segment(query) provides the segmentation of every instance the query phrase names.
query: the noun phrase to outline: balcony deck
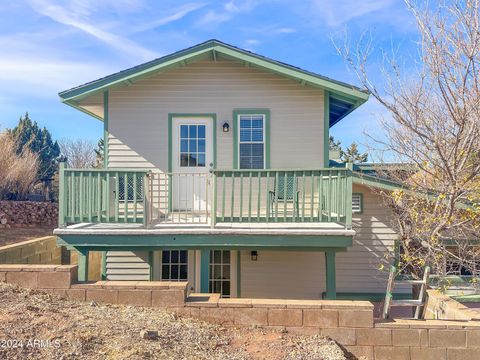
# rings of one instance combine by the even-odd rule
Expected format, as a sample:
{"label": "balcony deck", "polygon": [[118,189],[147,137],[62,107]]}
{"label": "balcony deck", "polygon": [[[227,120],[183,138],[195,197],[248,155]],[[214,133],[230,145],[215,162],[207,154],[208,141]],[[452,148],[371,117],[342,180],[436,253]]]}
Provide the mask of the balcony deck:
{"label": "balcony deck", "polygon": [[306,224],[294,223],[217,223],[213,229],[210,225],[201,223],[195,224],[159,223],[146,228],[142,224],[130,223],[80,223],[61,228],[54,229],[54,234],[59,235],[182,235],[180,234],[189,235],[195,234],[202,235],[272,235],[313,236],[347,236],[351,237],[355,234],[354,230],[345,229],[344,225],[333,223],[310,223]]}
{"label": "balcony deck", "polygon": [[351,229],[351,211],[352,177],[350,168],[298,170],[292,169],[242,170],[215,170],[208,174],[166,173],[136,169],[65,169],[62,165],[60,174],[59,228],[54,231],[58,235],[83,235],[87,234],[108,235],[192,235],[256,235],[260,236],[281,235],[351,237],[355,234]]}

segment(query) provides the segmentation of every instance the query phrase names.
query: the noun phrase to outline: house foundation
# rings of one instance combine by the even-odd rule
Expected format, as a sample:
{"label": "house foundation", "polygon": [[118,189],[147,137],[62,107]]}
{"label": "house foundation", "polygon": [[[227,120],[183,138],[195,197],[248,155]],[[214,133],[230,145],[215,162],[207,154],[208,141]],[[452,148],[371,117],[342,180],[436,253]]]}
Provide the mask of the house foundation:
{"label": "house foundation", "polygon": [[[448,309],[442,313],[443,320],[412,320],[406,319],[378,320],[373,318],[373,303],[366,301],[336,300],[298,300],[276,299],[220,298],[219,294],[188,294],[188,282],[102,281],[91,283],[77,283],[77,265],[0,265],[0,281],[17,285],[23,287],[42,290],[69,299],[122,305],[164,308],[181,315],[227,326],[258,326],[309,335],[317,334],[330,337],[355,356],[378,360],[385,359],[480,359],[480,322],[474,313],[469,313],[471,318],[465,317],[466,310],[433,292],[429,292],[430,300],[427,304],[427,313],[432,314],[438,313],[437,309]],[[455,311],[462,312],[462,316],[455,315]],[[447,320],[452,317],[464,320]]]}

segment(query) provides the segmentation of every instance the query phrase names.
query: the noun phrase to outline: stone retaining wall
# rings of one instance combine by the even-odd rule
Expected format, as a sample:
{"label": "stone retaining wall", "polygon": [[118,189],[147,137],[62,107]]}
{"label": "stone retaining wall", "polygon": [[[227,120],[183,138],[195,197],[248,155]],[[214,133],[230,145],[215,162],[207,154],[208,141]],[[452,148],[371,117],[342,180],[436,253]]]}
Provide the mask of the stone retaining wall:
{"label": "stone retaining wall", "polygon": [[318,334],[332,338],[355,356],[378,360],[393,359],[415,360],[419,359],[454,360],[480,359],[480,321],[412,320],[397,319],[386,321],[375,320],[373,316],[373,304],[365,301],[302,300],[264,299],[221,299],[218,294],[187,294],[188,282],[99,281],[94,283],[77,284],[77,267],[72,265],[0,265],[0,281],[16,284],[23,287],[39,289],[71,299],[124,305],[162,307],[178,314],[228,326],[258,326],[305,334]]}
{"label": "stone retaining wall", "polygon": [[58,222],[58,204],[50,202],[22,201],[0,201],[0,228],[22,227],[45,226],[55,226]]}
{"label": "stone retaining wall", "polygon": [[151,307],[184,307],[187,294],[187,282],[170,282],[104,281],[82,284],[77,283],[77,265],[32,265],[0,264],[0,282],[5,282],[27,288],[43,290],[70,299],[103,303]]}
{"label": "stone retaining wall", "polygon": [[0,247],[0,264],[61,264],[61,247],[57,246],[56,241],[56,236],[48,236],[40,238],[21,242]]}
{"label": "stone retaining wall", "polygon": [[439,290],[429,289],[427,292],[427,302],[425,312],[425,318],[430,319],[455,320],[480,320],[480,312],[470,309],[467,307],[448,296],[443,294]]}

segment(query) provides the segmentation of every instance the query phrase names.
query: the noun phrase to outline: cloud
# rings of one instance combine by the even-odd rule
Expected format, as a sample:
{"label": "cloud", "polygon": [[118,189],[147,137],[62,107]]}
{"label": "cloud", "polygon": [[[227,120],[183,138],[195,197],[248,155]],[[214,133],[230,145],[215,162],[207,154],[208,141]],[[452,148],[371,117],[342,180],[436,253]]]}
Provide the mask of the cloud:
{"label": "cloud", "polygon": [[293,33],[297,32],[297,30],[293,28],[283,27],[271,30],[277,33]]}
{"label": "cloud", "polygon": [[354,0],[312,0],[311,5],[314,12],[310,13],[322,19],[328,27],[338,27],[351,20],[386,8],[392,5],[394,1],[392,0],[360,0],[362,1]]}
{"label": "cloud", "polygon": [[228,21],[233,18],[235,14],[242,13],[247,13],[251,11],[263,1],[257,0],[247,0],[239,2],[232,0],[223,5],[219,10],[209,10],[197,23],[197,25],[217,25],[224,22]]}
{"label": "cloud", "polygon": [[141,32],[159,27],[167,24],[181,19],[190,13],[202,8],[206,5],[202,3],[190,3],[182,6],[176,9],[169,15],[154,21],[149,22],[141,25],[133,29],[134,32]]}
{"label": "cloud", "polygon": [[29,2],[33,10],[42,15],[46,16],[59,23],[65,25],[70,26],[90,35],[112,47],[131,56],[134,56],[143,60],[149,60],[158,56],[159,54],[143,47],[140,45],[126,38],[105,30],[98,26],[84,19],[90,15],[91,8],[86,6],[74,6],[67,8],[56,4],[47,0],[30,0]]}
{"label": "cloud", "polygon": [[209,10],[197,23],[197,25],[217,25],[221,23],[225,22],[231,19],[232,15],[228,13],[222,12],[218,12],[213,10]]}
{"label": "cloud", "polygon": [[49,98],[56,98],[57,92],[104,75],[113,71],[105,66],[90,64],[83,62],[77,62],[43,58],[8,57],[10,58],[0,57],[0,83],[9,86],[3,89],[1,85],[0,87],[2,94],[11,93],[19,93],[23,95],[28,94],[36,97]]}

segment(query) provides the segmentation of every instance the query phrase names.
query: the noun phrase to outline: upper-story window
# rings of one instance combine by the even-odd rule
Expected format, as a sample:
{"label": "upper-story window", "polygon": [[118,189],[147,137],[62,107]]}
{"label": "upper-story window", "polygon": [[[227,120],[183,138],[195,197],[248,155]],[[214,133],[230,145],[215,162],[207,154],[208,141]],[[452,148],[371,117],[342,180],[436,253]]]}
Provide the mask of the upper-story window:
{"label": "upper-story window", "polygon": [[240,169],[261,169],[265,168],[265,114],[238,114],[239,132],[239,165]]}

